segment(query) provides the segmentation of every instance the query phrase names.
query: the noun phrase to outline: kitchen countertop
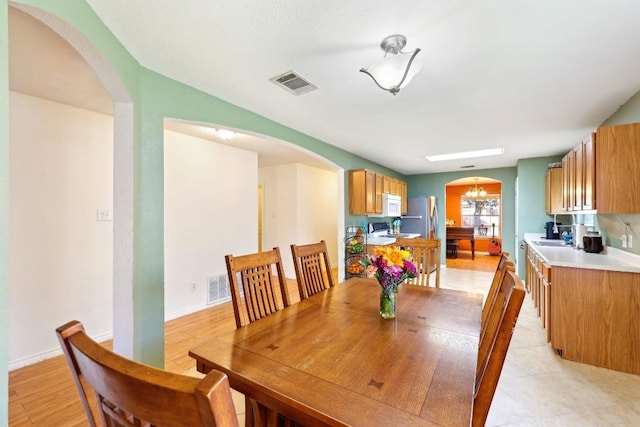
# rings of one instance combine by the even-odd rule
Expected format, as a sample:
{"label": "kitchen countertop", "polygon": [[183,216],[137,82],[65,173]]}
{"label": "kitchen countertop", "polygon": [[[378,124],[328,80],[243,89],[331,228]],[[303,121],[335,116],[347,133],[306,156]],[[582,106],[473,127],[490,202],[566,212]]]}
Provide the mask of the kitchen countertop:
{"label": "kitchen countertop", "polygon": [[[389,245],[395,243],[396,237],[394,236],[388,236],[385,234],[372,234],[374,235],[368,234],[366,244],[369,245]],[[417,233],[402,233],[404,238],[416,238],[421,236]]]}
{"label": "kitchen countertop", "polygon": [[578,250],[569,245],[557,246],[543,246],[535,243],[547,241],[542,234],[525,233],[525,242],[534,250],[552,267],[566,267],[614,271],[640,273],[640,256],[617,249],[606,245],[602,253],[589,253],[582,250]]}

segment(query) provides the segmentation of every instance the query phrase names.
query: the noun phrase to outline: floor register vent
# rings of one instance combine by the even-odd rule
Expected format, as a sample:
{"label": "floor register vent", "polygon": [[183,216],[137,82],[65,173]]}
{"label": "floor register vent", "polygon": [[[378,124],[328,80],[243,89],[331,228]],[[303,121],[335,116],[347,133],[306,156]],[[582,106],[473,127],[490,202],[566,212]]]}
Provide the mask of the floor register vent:
{"label": "floor register vent", "polygon": [[225,301],[229,300],[231,296],[228,279],[226,274],[221,274],[217,275],[213,275],[208,277],[208,292],[207,305],[211,305],[219,303]]}
{"label": "floor register vent", "polygon": [[292,93],[296,95],[300,95],[317,89],[317,87],[304,78],[294,71],[291,70],[287,72],[277,76],[270,79],[270,81]]}

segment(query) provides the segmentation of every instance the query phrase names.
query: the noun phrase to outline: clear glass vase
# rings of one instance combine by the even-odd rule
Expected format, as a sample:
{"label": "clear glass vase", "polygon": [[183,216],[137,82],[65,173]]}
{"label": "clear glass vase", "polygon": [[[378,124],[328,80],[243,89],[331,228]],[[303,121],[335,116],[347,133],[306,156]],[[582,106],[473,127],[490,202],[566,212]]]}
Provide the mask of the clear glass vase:
{"label": "clear glass vase", "polygon": [[380,314],[383,319],[392,319],[396,317],[396,292],[392,289],[382,288],[380,296]]}

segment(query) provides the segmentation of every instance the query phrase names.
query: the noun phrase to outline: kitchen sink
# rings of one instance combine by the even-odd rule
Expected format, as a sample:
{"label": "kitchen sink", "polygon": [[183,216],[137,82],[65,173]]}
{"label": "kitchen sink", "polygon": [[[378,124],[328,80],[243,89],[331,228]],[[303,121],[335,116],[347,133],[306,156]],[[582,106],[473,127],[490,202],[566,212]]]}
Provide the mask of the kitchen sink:
{"label": "kitchen sink", "polygon": [[533,243],[539,246],[547,246],[564,247],[562,246],[570,247],[569,245],[562,240],[538,240]]}

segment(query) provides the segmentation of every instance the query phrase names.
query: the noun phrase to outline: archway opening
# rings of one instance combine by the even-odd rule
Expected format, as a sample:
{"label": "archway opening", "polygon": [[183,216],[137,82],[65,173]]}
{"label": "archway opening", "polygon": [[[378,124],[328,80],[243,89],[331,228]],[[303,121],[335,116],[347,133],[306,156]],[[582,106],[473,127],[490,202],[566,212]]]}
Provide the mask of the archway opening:
{"label": "archway opening", "polygon": [[445,223],[447,251],[447,267],[465,269],[489,271],[494,271],[498,257],[502,250],[502,182],[488,177],[478,176],[463,178],[448,182],[445,186]]}

